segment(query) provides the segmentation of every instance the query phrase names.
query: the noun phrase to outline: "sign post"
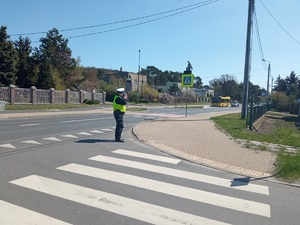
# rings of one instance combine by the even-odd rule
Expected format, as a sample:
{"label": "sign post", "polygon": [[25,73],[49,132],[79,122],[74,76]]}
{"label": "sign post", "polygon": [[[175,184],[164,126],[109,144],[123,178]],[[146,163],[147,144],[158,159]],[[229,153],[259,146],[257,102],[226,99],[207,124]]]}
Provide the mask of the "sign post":
{"label": "sign post", "polygon": [[187,95],[188,87],[193,87],[194,83],[194,75],[192,74],[182,74],[181,85],[182,87],[186,87],[186,118],[187,116]]}

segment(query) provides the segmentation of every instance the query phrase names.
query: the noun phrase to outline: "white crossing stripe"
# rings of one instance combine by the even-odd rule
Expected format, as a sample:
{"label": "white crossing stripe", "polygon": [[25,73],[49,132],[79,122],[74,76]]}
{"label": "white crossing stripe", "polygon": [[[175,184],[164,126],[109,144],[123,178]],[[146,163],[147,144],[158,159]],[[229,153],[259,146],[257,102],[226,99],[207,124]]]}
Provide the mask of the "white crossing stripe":
{"label": "white crossing stripe", "polygon": [[181,178],[186,179],[202,182],[225,187],[241,190],[250,192],[262,194],[269,195],[269,191],[267,186],[263,186],[249,183],[247,185],[243,182],[234,181],[235,186],[231,186],[233,182],[232,180],[225,179],[201,174],[197,173],[190,172],[159,166],[143,163],[127,160],[104,156],[99,155],[88,159],[101,162],[122,166],[153,172],[161,174],[168,175]]}
{"label": "white crossing stripe", "polygon": [[102,129],[100,130],[107,131],[112,131],[114,130],[108,129]]}
{"label": "white crossing stripe", "polygon": [[66,134],[68,135],[61,135],[62,137],[73,138],[79,138],[77,136],[70,134]]}
{"label": "white crossing stripe", "polygon": [[55,137],[50,137],[46,138],[41,138],[45,140],[57,141],[61,141],[61,140]]}
{"label": "white crossing stripe", "polygon": [[141,117],[143,116],[154,117],[152,118],[157,117],[182,117],[182,115],[173,114],[159,113],[131,113],[130,116],[137,117]]}
{"label": "white crossing stripe", "polygon": [[36,126],[41,124],[39,123],[35,124],[29,124],[19,125],[23,127],[32,126]]}
{"label": "white crossing stripe", "polygon": [[76,133],[80,135],[85,135],[89,136],[93,134],[91,134],[86,132],[82,132],[80,133]]}
{"label": "white crossing stripe", "polygon": [[34,140],[28,140],[26,141],[22,141],[22,143],[33,144],[42,144]]}
{"label": "white crossing stripe", "polygon": [[262,216],[270,217],[270,205],[256,202],[227,196],[208,192],[186,187],[154,180],[121,173],[76,164],[68,164],[57,169],[79,174],[107,180],[119,183],[133,186],[145,189],[175,196],[191,200],[213,205],[230,209]]}
{"label": "white crossing stripe", "polygon": [[208,225],[224,225],[229,224],[182,212],[151,204],[128,198],[89,188],[67,183],[35,175],[31,175],[17,180],[11,181],[10,183],[61,198],[65,199],[96,208],[128,217],[153,224],[162,225],[188,224],[199,225],[207,224]]}
{"label": "white crossing stripe", "polygon": [[17,148],[9,143],[8,144],[4,144],[0,145],[0,147],[8,148],[12,148],[14,149]]}
{"label": "white crossing stripe", "polygon": [[126,155],[134,157],[142,158],[146,159],[150,159],[152,160],[164,162],[173,164],[177,164],[182,160],[178,159],[172,158],[160,156],[149,154],[137,152],[131,151],[120,149],[116,150],[112,152],[118,154]]}
{"label": "white crossing stripe", "polygon": [[92,119],[86,119],[76,120],[62,121],[64,123],[78,122],[90,121],[99,120],[96,118]]}
{"label": "white crossing stripe", "polygon": [[94,130],[89,132],[93,133],[104,133],[104,132],[97,130]]}
{"label": "white crossing stripe", "polygon": [[0,200],[0,224],[3,225],[25,225],[23,224],[30,225],[71,225],[71,224],[52,218],[42,214],[38,213],[10,203]]}

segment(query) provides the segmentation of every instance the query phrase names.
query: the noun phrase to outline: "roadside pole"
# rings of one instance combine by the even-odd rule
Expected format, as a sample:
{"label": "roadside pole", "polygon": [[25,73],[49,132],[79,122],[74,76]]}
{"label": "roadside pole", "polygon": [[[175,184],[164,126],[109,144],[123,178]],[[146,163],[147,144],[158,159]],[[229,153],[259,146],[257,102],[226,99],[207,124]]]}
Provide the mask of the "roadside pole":
{"label": "roadside pole", "polygon": [[187,102],[188,102],[187,98],[187,94],[188,88],[186,88],[186,110],[185,117],[187,117]]}
{"label": "roadside pole", "polygon": [[182,74],[182,79],[181,86],[186,88],[186,96],[185,94],[186,98],[186,118],[187,116],[187,102],[188,100],[187,101],[188,92],[187,94],[188,90],[188,87],[193,87],[194,81],[194,75],[190,73],[191,74],[184,73],[186,74]]}

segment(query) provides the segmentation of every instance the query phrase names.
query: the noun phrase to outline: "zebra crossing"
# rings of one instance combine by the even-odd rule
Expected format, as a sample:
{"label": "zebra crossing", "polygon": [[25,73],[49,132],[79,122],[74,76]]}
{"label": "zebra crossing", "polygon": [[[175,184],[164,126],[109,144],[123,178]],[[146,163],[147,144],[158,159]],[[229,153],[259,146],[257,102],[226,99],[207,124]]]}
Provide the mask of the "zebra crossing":
{"label": "zebra crossing", "polygon": [[[200,204],[206,204],[211,206],[242,213],[249,215],[267,218],[271,218],[271,209],[270,205],[265,203],[236,197],[224,194],[220,194],[209,191],[201,190],[201,185],[197,185],[197,188],[182,184],[178,184],[134,174],[126,173],[124,169],[118,170],[109,170],[102,165],[111,165],[120,168],[130,168],[131,170],[142,171],[164,176],[216,186],[229,190],[234,190],[246,193],[251,193],[265,199],[269,198],[269,190],[267,186],[249,183],[211,176],[183,170],[177,166],[182,160],[175,158],[145,153],[124,149],[117,149],[110,152],[112,156],[98,155],[86,158],[93,165],[87,165],[75,163],[70,163],[54,168],[58,173],[67,173],[86,178],[99,180],[129,187],[138,188],[144,191],[149,191],[158,196],[162,195],[171,196],[177,199],[182,199]],[[78,203],[84,207],[91,207],[98,210],[107,212],[123,216],[150,224],[164,225],[187,224],[228,225],[228,221],[220,221],[200,215],[196,215],[177,208],[171,208],[128,197],[122,193],[111,193],[106,190],[102,190],[101,186],[94,188],[87,187],[57,179],[47,177],[36,174],[31,175],[19,178],[9,181],[10,184],[36,192],[46,194],[53,197],[73,202]],[[70,223],[59,220],[4,201],[0,199],[0,225],[23,224],[70,224]],[[22,215],[28,221],[20,220],[18,215]],[[234,181],[236,185],[232,185]]]}

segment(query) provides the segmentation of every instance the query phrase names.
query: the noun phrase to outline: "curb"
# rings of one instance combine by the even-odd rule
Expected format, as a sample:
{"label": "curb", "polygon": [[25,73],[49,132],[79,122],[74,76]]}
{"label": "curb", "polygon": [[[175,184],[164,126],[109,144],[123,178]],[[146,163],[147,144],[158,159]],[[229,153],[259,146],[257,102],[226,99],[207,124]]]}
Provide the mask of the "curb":
{"label": "curb", "polygon": [[247,169],[240,167],[220,162],[215,161],[197,156],[189,154],[183,152],[178,150],[153,141],[148,141],[142,138],[139,134],[136,129],[137,126],[145,124],[151,122],[156,122],[154,121],[146,121],[148,122],[143,122],[135,126],[131,130],[132,134],[137,138],[139,142],[163,152],[184,160],[204,166],[215,169],[227,172],[234,174],[253,178],[254,180],[256,179],[263,180],[284,185],[300,188],[300,184],[283,182],[275,179],[273,174]]}

